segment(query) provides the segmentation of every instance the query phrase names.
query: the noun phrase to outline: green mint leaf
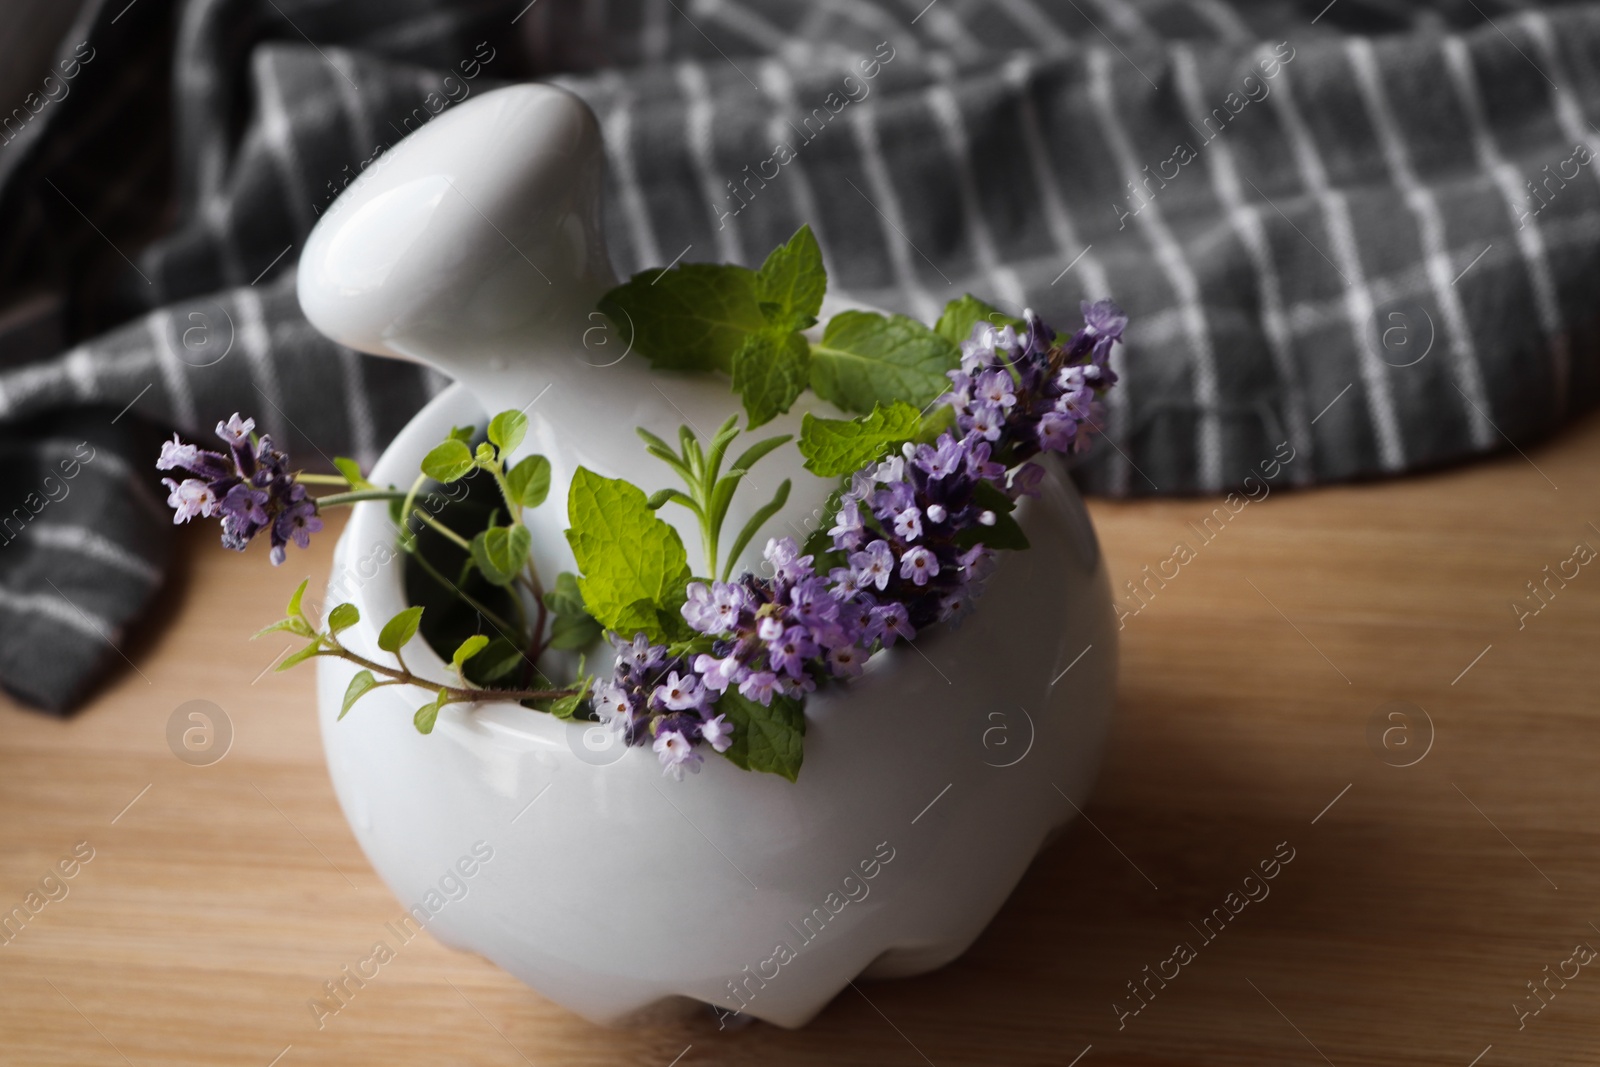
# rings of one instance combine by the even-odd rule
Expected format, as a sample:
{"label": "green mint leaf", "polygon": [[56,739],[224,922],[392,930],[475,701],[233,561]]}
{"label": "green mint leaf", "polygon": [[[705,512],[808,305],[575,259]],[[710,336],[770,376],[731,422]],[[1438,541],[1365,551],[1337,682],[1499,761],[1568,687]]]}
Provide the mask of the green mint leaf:
{"label": "green mint leaf", "polygon": [[379,648],[387,652],[396,653],[416,635],[424,608],[417,606],[404,609],[395,615],[382,627],[378,639]]}
{"label": "green mint leaf", "polygon": [[476,435],[476,427],[468,425],[455,427],[451,430],[450,437],[469,445]]}
{"label": "green mint leaf", "polygon": [[877,405],[902,401],[920,408],[946,391],[950,383],[945,373],[959,365],[959,347],[927,327],[900,314],[888,318],[864,311],[845,311],[830,319],[821,342],[811,346],[810,374],[812,390],[844,410],[867,414]]}
{"label": "green mint leaf", "polygon": [[650,511],[644,492],[626,481],[606,478],[581,467],[575,473],[568,494],[569,518],[568,539],[583,577],[577,583],[586,608],[603,626],[627,637],[642,631],[654,641],[664,635],[655,607],[673,608],[682,599],[690,574],[684,547],[677,531]]}
{"label": "green mint leaf", "polygon": [[354,625],[360,621],[360,614],[355,605],[348,603],[341,603],[332,608],[328,614],[326,622],[330,633],[336,634]]}
{"label": "green mint leaf", "polygon": [[275,668],[275,672],[283,672],[316,655],[321,647],[321,640],[315,640],[285,658]]}
{"label": "green mint leaf", "polygon": [[527,561],[531,544],[531,535],[526,527],[519,524],[511,527],[496,526],[476,534],[471,543],[471,557],[487,581],[499,586],[510,586]]}
{"label": "green mint leaf", "polygon": [[602,635],[603,629],[599,623],[587,614],[581,615],[557,615],[551,625],[548,648],[573,651],[589,647]]}
{"label": "green mint leaf", "polygon": [[758,301],[755,272],[733,265],[685,264],[670,270],[650,270],[634,275],[631,280],[605,294],[598,306],[611,320],[624,340],[659,369],[694,370],[720,370],[731,373],[734,354],[747,336],[768,326]]}
{"label": "green mint leaf", "polygon": [[750,335],[734,354],[732,372],[734,391],[740,394],[747,416],[747,428],[754,428],[787,411],[807,385],[809,378],[809,346],[805,338],[796,333],[777,333],[769,331]]}
{"label": "green mint leaf", "polygon": [[368,670],[361,670],[351,679],[344,696],[341,711],[337,719],[342,719],[360,698],[377,685],[374,675]]}
{"label": "green mint leaf", "polygon": [[475,634],[466,638],[456,649],[452,656],[451,667],[459,672],[466,662],[474,657],[488,645],[491,640],[486,635]]}
{"label": "green mint leaf", "polygon": [[513,452],[524,438],[528,419],[520,411],[508,410],[495,415],[488,425],[487,432],[488,439],[500,452],[502,456]]}
{"label": "green mint leaf", "polygon": [[917,436],[923,421],[918,408],[902,402],[895,402],[887,406],[877,405],[870,415],[851,420],[838,420],[818,418],[808,413],[803,419],[799,448],[806,459],[805,468],[818,476],[833,477],[848,475],[871,464],[889,450]]}
{"label": "green mint leaf", "polygon": [[453,436],[432,449],[422,460],[421,471],[429,477],[442,483],[454,482],[469,472],[474,464],[473,454],[466,444]]}
{"label": "green mint leaf", "polygon": [[297,618],[302,617],[302,600],[309,583],[309,578],[302,581],[296,588],[289,599],[286,609],[286,616],[290,618]]}
{"label": "green mint leaf", "polygon": [[802,702],[792,698],[774,697],[771,706],[764,706],[730,689],[716,702],[715,711],[723,715],[735,727],[730,745],[723,755],[742,769],[779,774],[792,782],[796,780],[802,763],[805,726]]}
{"label": "green mint leaf", "polygon": [[814,324],[821,307],[827,280],[820,249],[809,225],[803,225],[788,242],[770,253],[756,275],[757,296],[770,323],[779,330],[790,331],[805,329]]}
{"label": "green mint leaf", "polygon": [[514,499],[524,507],[537,507],[547,498],[551,480],[551,465],[547,458],[541,455],[532,455],[524,458],[507,472],[506,480]]}
{"label": "green mint leaf", "polygon": [[970,294],[966,294],[948,303],[942,313],[934,329],[941,336],[957,345],[971,338],[974,325],[980,321],[986,321],[999,328],[1009,324],[1020,331],[1026,325],[1022,320],[1008,315]]}
{"label": "green mint leaf", "polygon": [[359,465],[353,459],[346,457],[334,457],[333,463],[337,470],[345,479],[352,491],[376,488],[375,486],[362,475]]}

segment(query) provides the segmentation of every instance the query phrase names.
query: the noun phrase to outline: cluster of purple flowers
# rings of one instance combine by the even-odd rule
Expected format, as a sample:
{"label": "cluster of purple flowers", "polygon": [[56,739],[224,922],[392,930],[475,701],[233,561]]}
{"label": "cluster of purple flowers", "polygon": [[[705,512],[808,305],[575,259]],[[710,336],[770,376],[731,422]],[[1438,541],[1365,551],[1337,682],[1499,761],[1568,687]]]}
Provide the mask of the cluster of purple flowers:
{"label": "cluster of purple flowers", "polygon": [[193,476],[178,482],[170,478],[161,479],[169,489],[168,505],[175,509],[174,523],[183,523],[194,517],[221,516],[223,546],[242,552],[259,533],[268,532],[274,566],[283,563],[289,541],[306,548],[310,535],[322,528],[315,501],[289,470],[287,455],[274,449],[267,434],[252,442],[254,419],[242,419],[237,412],[225,423],[218,422],[215,433],[230,448],[227,455],[182,442],[177,436],[163,444],[157,470],[181,470]]}
{"label": "cluster of purple flowers", "polygon": [[1107,361],[1128,320],[1114,303],[1084,304],[1085,327],[1065,343],[1031,311],[1022,330],[979,323],[961,347],[961,366],[948,373],[954,387],[941,398],[955,412],[954,427],[933,444],[907,445],[898,454],[853,475],[843,493],[822,564],[787,538],[769,540],[765,552],[772,576],[689,585],[682,615],[693,630],[711,640],[709,652],[677,656],[637,635],[631,642],[612,637],[619,653],[613,679],[595,692],[596,714],[631,744],[651,743],[668,774],[699,770],[698,741],[722,753],[732,742],[732,729],[715,705],[730,689],[766,706],[777,696],[802,698],[827,680],[857,677],[871,654],[936,622],[958,623],[979,596],[995,562],[995,551],[983,543],[983,529],[1000,521],[984,497],[1037,495],[1045,470],[1027,459],[1042,452],[1081,452],[1102,416],[1097,396],[1117,380]]}

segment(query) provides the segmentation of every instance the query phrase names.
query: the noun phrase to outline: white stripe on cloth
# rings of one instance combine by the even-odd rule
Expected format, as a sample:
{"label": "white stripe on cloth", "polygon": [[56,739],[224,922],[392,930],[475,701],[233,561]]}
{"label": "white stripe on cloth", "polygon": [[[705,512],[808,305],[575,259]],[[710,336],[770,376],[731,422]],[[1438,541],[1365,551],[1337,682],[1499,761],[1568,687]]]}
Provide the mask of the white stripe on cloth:
{"label": "white stripe on cloth", "polygon": [[283,195],[298,233],[308,233],[315,221],[306,195],[309,187],[293,138],[293,131],[284,101],[276,64],[269,54],[256,64],[261,92],[258,102],[264,143],[279,174],[283,187]]}
{"label": "white stripe on cloth", "polygon": [[1347,54],[1356,75],[1356,80],[1395,186],[1403,193],[1408,208],[1416,218],[1428,277],[1440,308],[1453,357],[1452,374],[1467,406],[1463,414],[1468,423],[1473,444],[1481,450],[1493,444],[1496,432],[1485,413],[1488,406],[1479,359],[1458,290],[1453,285],[1457,273],[1449,257],[1444,223],[1432,191],[1419,180],[1397,126],[1370,39],[1352,36],[1345,42]]}
{"label": "white stripe on cloth", "polygon": [[689,10],[692,15],[702,16],[725,27],[743,37],[764,51],[788,55],[798,52],[804,54],[813,50],[811,45],[790,36],[765,19],[744,7],[726,0],[691,0]]}
{"label": "white stripe on cloth", "polygon": [[[1166,223],[1154,197],[1135,215],[1158,263],[1175,292],[1185,315],[1187,339],[1193,358],[1194,400],[1199,411],[1197,479],[1203,490],[1213,491],[1222,487],[1221,438],[1216,363],[1209,327],[1202,307],[1199,283],[1177,239]],[[1102,48],[1088,49],[1090,95],[1104,138],[1118,167],[1133,184],[1139,180],[1140,166],[1116,109],[1110,69],[1110,54]]]}
{"label": "white stripe on cloth", "polygon": [[250,287],[242,287],[232,292],[237,313],[236,342],[250,365],[252,380],[267,400],[269,410],[260,411],[266,429],[282,449],[287,441],[289,428],[285,423],[286,416],[282,408],[283,398],[272,353],[271,335],[266,324],[258,291]]}
{"label": "white stripe on cloth", "polygon": [[1231,43],[1235,43],[1258,40],[1259,35],[1248,26],[1239,16],[1232,5],[1216,0],[1188,0],[1189,5],[1200,18],[1208,23],[1217,31],[1222,39]]}
{"label": "white stripe on cloth", "polygon": [[1062,50],[1071,48],[1071,40],[1058,24],[1045,15],[1032,0],[995,0],[996,6],[1004,10],[1005,14],[1020,28],[1031,44],[1043,44],[1046,48]]}
{"label": "white stripe on cloth", "polygon": [[861,191],[871,198],[869,207],[879,216],[883,241],[902,293],[915,309],[917,315],[927,321],[935,321],[942,307],[917,278],[912,256],[920,255],[905,232],[904,215],[883,157],[876,126],[876,105],[864,101],[853,108],[850,125],[870,190]]}
{"label": "white stripe on cloth", "polygon": [[[1295,101],[1286,67],[1271,98],[1287,136],[1304,184],[1322,208],[1325,226],[1345,286],[1344,297],[1356,352],[1358,372],[1362,380],[1376,440],[1380,465],[1386,470],[1395,471],[1404,467],[1405,455],[1386,364],[1376,351],[1375,305],[1367,285],[1345,195],[1331,187],[1318,150]],[[1263,59],[1271,54],[1264,45],[1257,52]]]}
{"label": "white stripe on cloth", "polygon": [[56,593],[27,593],[15,591],[0,584],[0,608],[21,614],[44,618],[82,634],[111,642],[114,628],[109,621],[94,613],[82,611]]}
{"label": "white stripe on cloth", "polygon": [[703,68],[698,63],[684,62],[675,66],[676,77],[686,105],[685,120],[690,151],[690,163],[704,198],[713,237],[716,242],[720,259],[725,262],[744,263],[743,251],[734,223],[734,210],[719,209],[718,205],[727,201],[729,193],[719,184],[715,163],[713,129],[715,114]]}
{"label": "white stripe on cloth", "polygon": [[[1586,146],[1593,157],[1600,157],[1600,137],[1584,115],[1565,65],[1555,46],[1553,33],[1547,15],[1541,11],[1528,11],[1517,17],[1533,40],[1541,60],[1549,70],[1553,106],[1564,135],[1576,145]],[[1570,353],[1564,344],[1562,353],[1566,358],[1557,362],[1557,411],[1565,412],[1568,399]],[[1600,165],[1587,167],[1595,182],[1600,183]]]}
{"label": "white stripe on cloth", "polygon": [[996,297],[1014,314],[1019,313],[1028,298],[1018,275],[1002,262],[990,227],[984,215],[972,161],[972,151],[958,103],[948,85],[938,84],[927,90],[927,102],[937,121],[946,153],[954,170],[961,200],[964,227],[979,266],[990,279]]}
{"label": "white stripe on cloth", "polygon": [[125,548],[88,527],[53,523],[34,523],[26,528],[22,536],[50,548],[77,553],[122,571],[151,585],[161,580],[162,571]]}
{"label": "white stripe on cloth", "polygon": [[[1204,156],[1214,190],[1255,269],[1261,294],[1260,311],[1262,330],[1283,390],[1281,401],[1288,437],[1297,454],[1314,456],[1314,436],[1310,430],[1304,384],[1294,353],[1282,295],[1282,285],[1265,229],[1254,204],[1246,199],[1233,152],[1225,137],[1219,136],[1205,146]],[[1186,45],[1176,43],[1171,50],[1176,87],[1191,124],[1204,124],[1206,111],[1194,55]],[[1291,469],[1291,480],[1298,484],[1308,484],[1314,473],[1314,463],[1307,463]]]}
{"label": "white stripe on cloth", "polygon": [[611,172],[616,176],[619,198],[636,260],[634,269],[643,269],[663,262],[635,168],[632,151],[633,113],[634,100],[618,74],[612,70],[605,75],[618,86],[614,105],[601,127]]}
{"label": "white stripe on cloth", "polygon": [[[814,191],[799,152],[806,142],[800,141],[789,145],[794,153],[785,165],[779,177],[789,185],[796,215],[802,223],[809,223],[818,242],[831,287],[839,276],[836,261],[831,257],[821,214]],[[769,122],[768,135],[774,145],[789,144],[790,133],[798,132],[789,117],[798,112],[793,84],[786,66],[768,59],[757,68],[757,76],[764,89],[777,103],[778,107]]]}
{"label": "white stripe on cloth", "polygon": [[64,355],[62,359],[67,378],[71,382],[76,399],[83,402],[89,402],[97,399],[97,384],[94,360],[87,346],[79,345]]}
{"label": "white stripe on cloth", "polygon": [[198,419],[193,396],[184,366],[171,347],[170,337],[175,324],[168,309],[160,309],[145,317],[145,325],[150,336],[161,376],[172,405],[172,418],[181,427],[198,431]]}
{"label": "white stripe on cloth", "polygon": [[1479,164],[1503,194],[1514,230],[1514,237],[1529,274],[1540,326],[1550,344],[1553,377],[1564,388],[1559,410],[1565,407],[1564,387],[1570,373],[1570,345],[1559,303],[1542,230],[1533,218],[1521,224],[1518,208],[1523,198],[1521,174],[1503,156],[1486,118],[1474,68],[1467,46],[1459,36],[1449,35],[1443,39],[1443,48],[1452,85],[1466,114]]}

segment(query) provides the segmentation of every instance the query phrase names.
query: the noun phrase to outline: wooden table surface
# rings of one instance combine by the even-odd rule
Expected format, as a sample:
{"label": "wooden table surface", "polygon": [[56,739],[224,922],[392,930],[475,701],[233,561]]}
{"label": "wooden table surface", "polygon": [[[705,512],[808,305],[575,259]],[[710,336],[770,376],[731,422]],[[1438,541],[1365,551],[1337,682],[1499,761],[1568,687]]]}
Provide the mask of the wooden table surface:
{"label": "wooden table surface", "polygon": [[[486,962],[419,937],[319,1031],[307,1003],[342,966],[360,960],[401,910],[368,867],[342,817],[323,766],[308,671],[262,674],[280,646],[246,638],[276,612],[301,575],[326,576],[331,535],[281,569],[221,550],[208,529],[185,534],[186,567],[165,596],[169,623],[122,643],[132,665],[70,722],[0,707],[0,912],[21,904],[73,850],[93,856],[0,951],[0,1063],[24,1065],[587,1064],[1107,1064],[1600,1064],[1600,960],[1584,968],[1579,944],[1600,945],[1600,707],[1600,571],[1573,560],[1580,541],[1600,549],[1600,421],[1592,417],[1550,444],[1469,468],[1391,482],[1272,495],[1241,510],[1209,544],[1193,531],[1214,500],[1092,504],[1116,585],[1188,543],[1194,556],[1124,624],[1118,724],[1089,814],[1038,859],[998,918],[963,959],[929,976],[849,989],[801,1032],[760,1025],[720,1032],[709,1017],[623,1032],[599,1030],[546,1002]],[[225,759],[193,767],[168,749],[168,718],[196,698],[222,707],[235,733]],[[1262,860],[1293,850],[1293,860],[1210,941],[1196,929]],[[1574,576],[1520,623],[1512,603],[1561,567]],[[1140,1009],[1128,988],[1149,967],[1178,973]],[[1165,962],[1182,941],[1194,951],[1185,966]]]}

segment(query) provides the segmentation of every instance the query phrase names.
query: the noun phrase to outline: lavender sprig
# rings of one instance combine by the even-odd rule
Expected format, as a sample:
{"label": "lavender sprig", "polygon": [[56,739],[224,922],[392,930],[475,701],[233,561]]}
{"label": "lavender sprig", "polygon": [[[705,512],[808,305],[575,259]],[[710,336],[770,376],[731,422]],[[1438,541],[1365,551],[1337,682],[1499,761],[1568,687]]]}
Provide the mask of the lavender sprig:
{"label": "lavender sprig", "polygon": [[718,703],[731,692],[767,707],[777,698],[800,699],[831,681],[859,676],[869,656],[940,621],[960,625],[995,566],[995,544],[1013,544],[997,534],[1020,496],[1037,495],[1045,470],[1030,459],[1043,452],[1070,453],[1085,450],[1102,414],[1098,397],[1117,380],[1108,359],[1128,320],[1110,300],[1082,306],[1086,325],[1062,345],[1051,328],[1029,311],[1022,330],[980,321],[961,345],[961,366],[947,374],[953,387],[936,401],[952,408],[955,428],[929,443],[903,445],[901,452],[851,476],[840,496],[826,572],[790,538],[770,539],[763,554],[773,574],[690,584],[681,613],[702,640],[679,647],[611,635],[617,654],[612,680],[595,691],[595,713],[629,744],[651,743],[668,775],[697,772],[703,759],[695,747],[702,742],[723,753],[732,737]]}

